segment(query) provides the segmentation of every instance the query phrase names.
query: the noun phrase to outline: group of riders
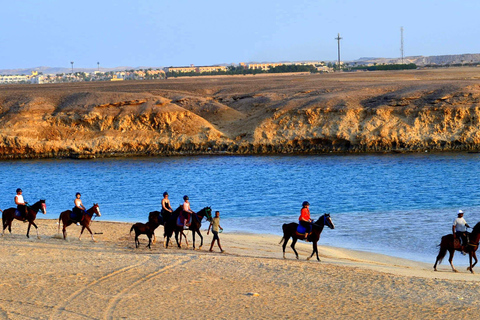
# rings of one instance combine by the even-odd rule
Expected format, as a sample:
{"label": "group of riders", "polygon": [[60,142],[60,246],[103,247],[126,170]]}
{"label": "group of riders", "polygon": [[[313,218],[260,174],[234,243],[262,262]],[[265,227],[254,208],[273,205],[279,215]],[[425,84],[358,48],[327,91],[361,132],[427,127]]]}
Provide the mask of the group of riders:
{"label": "group of riders", "polygon": [[[75,205],[72,209],[72,218],[78,225],[82,222],[84,218],[84,214],[86,213],[86,209],[83,204],[81,198],[81,194],[77,191],[76,196],[74,201],[74,205]],[[22,189],[16,188],[15,203],[17,206],[18,215],[20,219],[25,222],[27,221],[28,203],[24,200],[23,193]]]}
{"label": "group of riders", "polygon": [[[188,228],[191,222],[191,220],[192,214],[197,220],[198,218],[195,212],[191,210],[189,198],[186,194],[183,198],[184,202],[181,206],[182,206],[182,210],[179,215],[179,219],[180,223],[185,227],[183,228]],[[161,202],[162,207],[161,212],[163,214],[167,213],[168,214],[173,213],[170,202],[168,192],[164,192],[163,194],[163,198]]]}

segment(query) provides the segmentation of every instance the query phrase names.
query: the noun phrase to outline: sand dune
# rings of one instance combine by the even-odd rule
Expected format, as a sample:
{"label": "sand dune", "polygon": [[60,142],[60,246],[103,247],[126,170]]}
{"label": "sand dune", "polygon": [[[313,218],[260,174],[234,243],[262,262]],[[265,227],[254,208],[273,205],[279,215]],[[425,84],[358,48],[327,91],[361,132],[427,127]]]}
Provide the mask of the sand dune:
{"label": "sand dune", "polygon": [[[69,227],[69,240],[65,241],[58,236],[56,220],[39,220],[41,239],[25,238],[26,224],[15,221],[12,235],[8,234],[1,238],[0,257],[2,272],[0,279],[0,319],[183,319],[187,318],[204,319],[262,319],[266,318],[299,319],[312,318],[349,319],[434,319],[478,317],[480,303],[478,289],[480,277],[464,270],[455,275],[445,263],[437,273],[429,265],[386,256],[329,247],[320,246],[321,262],[304,260],[311,250],[310,244],[298,243],[301,260],[295,260],[292,252],[288,251],[286,260],[282,259],[282,254],[278,236],[267,235],[222,233],[221,238],[225,253],[209,253],[207,244],[200,250],[165,248],[158,242],[149,251],[146,238],[141,238],[141,248],[135,249],[133,239],[128,233],[131,224],[94,221],[92,227],[98,242],[92,242],[88,235],[84,235],[81,242],[77,237],[81,228],[74,226]],[[160,227],[155,234],[161,239],[164,230]],[[212,239],[204,233],[206,243]]]}

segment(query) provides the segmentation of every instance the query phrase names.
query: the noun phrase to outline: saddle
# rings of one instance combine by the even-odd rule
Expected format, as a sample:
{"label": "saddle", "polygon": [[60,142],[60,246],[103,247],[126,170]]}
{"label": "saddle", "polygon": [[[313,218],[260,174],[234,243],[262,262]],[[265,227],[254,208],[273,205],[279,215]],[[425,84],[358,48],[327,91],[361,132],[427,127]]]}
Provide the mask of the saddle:
{"label": "saddle", "polygon": [[[460,241],[461,240],[457,238],[455,239],[454,240],[454,249],[457,250],[461,250],[462,248],[462,246]],[[466,248],[469,244],[470,243],[468,237],[467,239],[467,245],[466,243],[463,247]]]}
{"label": "saddle", "polygon": [[[180,227],[185,227],[184,225],[184,221],[187,220],[186,227],[190,227],[190,226],[192,222],[192,215],[188,213],[180,213],[177,219],[177,226]],[[187,217],[184,216],[184,214],[187,214]]]}
{"label": "saddle", "polygon": [[19,211],[17,210],[19,209],[15,209],[15,214],[14,212],[15,216],[16,217],[21,218],[22,217],[22,213]]}
{"label": "saddle", "polygon": [[299,224],[296,230],[296,235],[299,239],[303,239],[307,240],[308,236],[312,233],[306,233],[306,228]]}

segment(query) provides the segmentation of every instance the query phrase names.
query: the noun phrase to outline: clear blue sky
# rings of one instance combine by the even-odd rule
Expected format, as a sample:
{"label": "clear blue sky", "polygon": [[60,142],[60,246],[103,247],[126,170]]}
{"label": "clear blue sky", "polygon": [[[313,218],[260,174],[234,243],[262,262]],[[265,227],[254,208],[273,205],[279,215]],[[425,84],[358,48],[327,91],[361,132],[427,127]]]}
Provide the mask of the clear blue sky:
{"label": "clear blue sky", "polygon": [[472,53],[480,53],[480,0],[451,1],[439,0],[368,1],[340,0],[336,1],[308,0],[244,1],[226,0],[221,1],[159,0],[99,0],[95,1],[45,0],[0,0],[0,69],[44,66],[59,67],[70,67],[70,61],[74,61],[76,68],[95,67],[98,60],[102,67],[133,66],[210,65],[220,63],[259,61],[336,60],[337,49],[335,38],[338,32],[342,35],[342,60],[352,60],[362,57],[400,57],[400,26],[404,27],[405,55],[434,55]]}

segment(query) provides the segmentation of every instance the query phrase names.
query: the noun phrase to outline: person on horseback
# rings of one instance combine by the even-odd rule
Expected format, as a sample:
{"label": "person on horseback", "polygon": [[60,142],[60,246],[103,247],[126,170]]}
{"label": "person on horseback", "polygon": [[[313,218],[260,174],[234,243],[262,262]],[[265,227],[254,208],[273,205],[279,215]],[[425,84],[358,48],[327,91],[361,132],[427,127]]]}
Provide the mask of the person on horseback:
{"label": "person on horseback", "polygon": [[163,194],[163,198],[161,202],[162,207],[161,212],[164,213],[166,212],[173,213],[173,211],[171,208],[170,203],[169,196],[168,192],[164,192]]}
{"label": "person on horseback", "polygon": [[[184,202],[182,206],[183,211],[182,214],[184,221],[184,228],[186,229],[188,228],[187,224],[189,219],[189,215],[191,214],[195,214],[196,213],[192,211],[190,207],[189,197],[186,195],[183,197],[184,201]],[[183,215],[183,213],[186,213],[186,215]]]}
{"label": "person on horseback", "polygon": [[459,210],[458,213],[458,217],[454,220],[452,228],[453,234],[454,239],[458,237],[460,241],[460,245],[462,246],[462,254],[465,254],[465,247],[466,247],[468,243],[467,232],[467,227],[470,228],[470,227],[466,221],[463,217],[465,213],[461,210]]}
{"label": "person on horseback", "polygon": [[305,239],[307,238],[312,229],[312,221],[313,221],[310,217],[309,205],[310,205],[308,201],[303,201],[302,206],[301,213],[299,219],[299,224],[305,228],[306,229],[305,234]]}
{"label": "person on horseback", "polygon": [[74,201],[75,206],[72,210],[72,211],[75,215],[77,217],[77,221],[76,224],[79,225],[82,220],[83,222],[84,214],[86,211],[86,209],[83,204],[81,199],[81,195],[78,191],[76,194],[76,197]]}
{"label": "person on horseback", "polygon": [[22,217],[24,222],[26,221],[27,213],[27,202],[25,202],[22,193],[23,193],[22,189],[18,188],[16,189],[15,204],[17,205],[17,209]]}

